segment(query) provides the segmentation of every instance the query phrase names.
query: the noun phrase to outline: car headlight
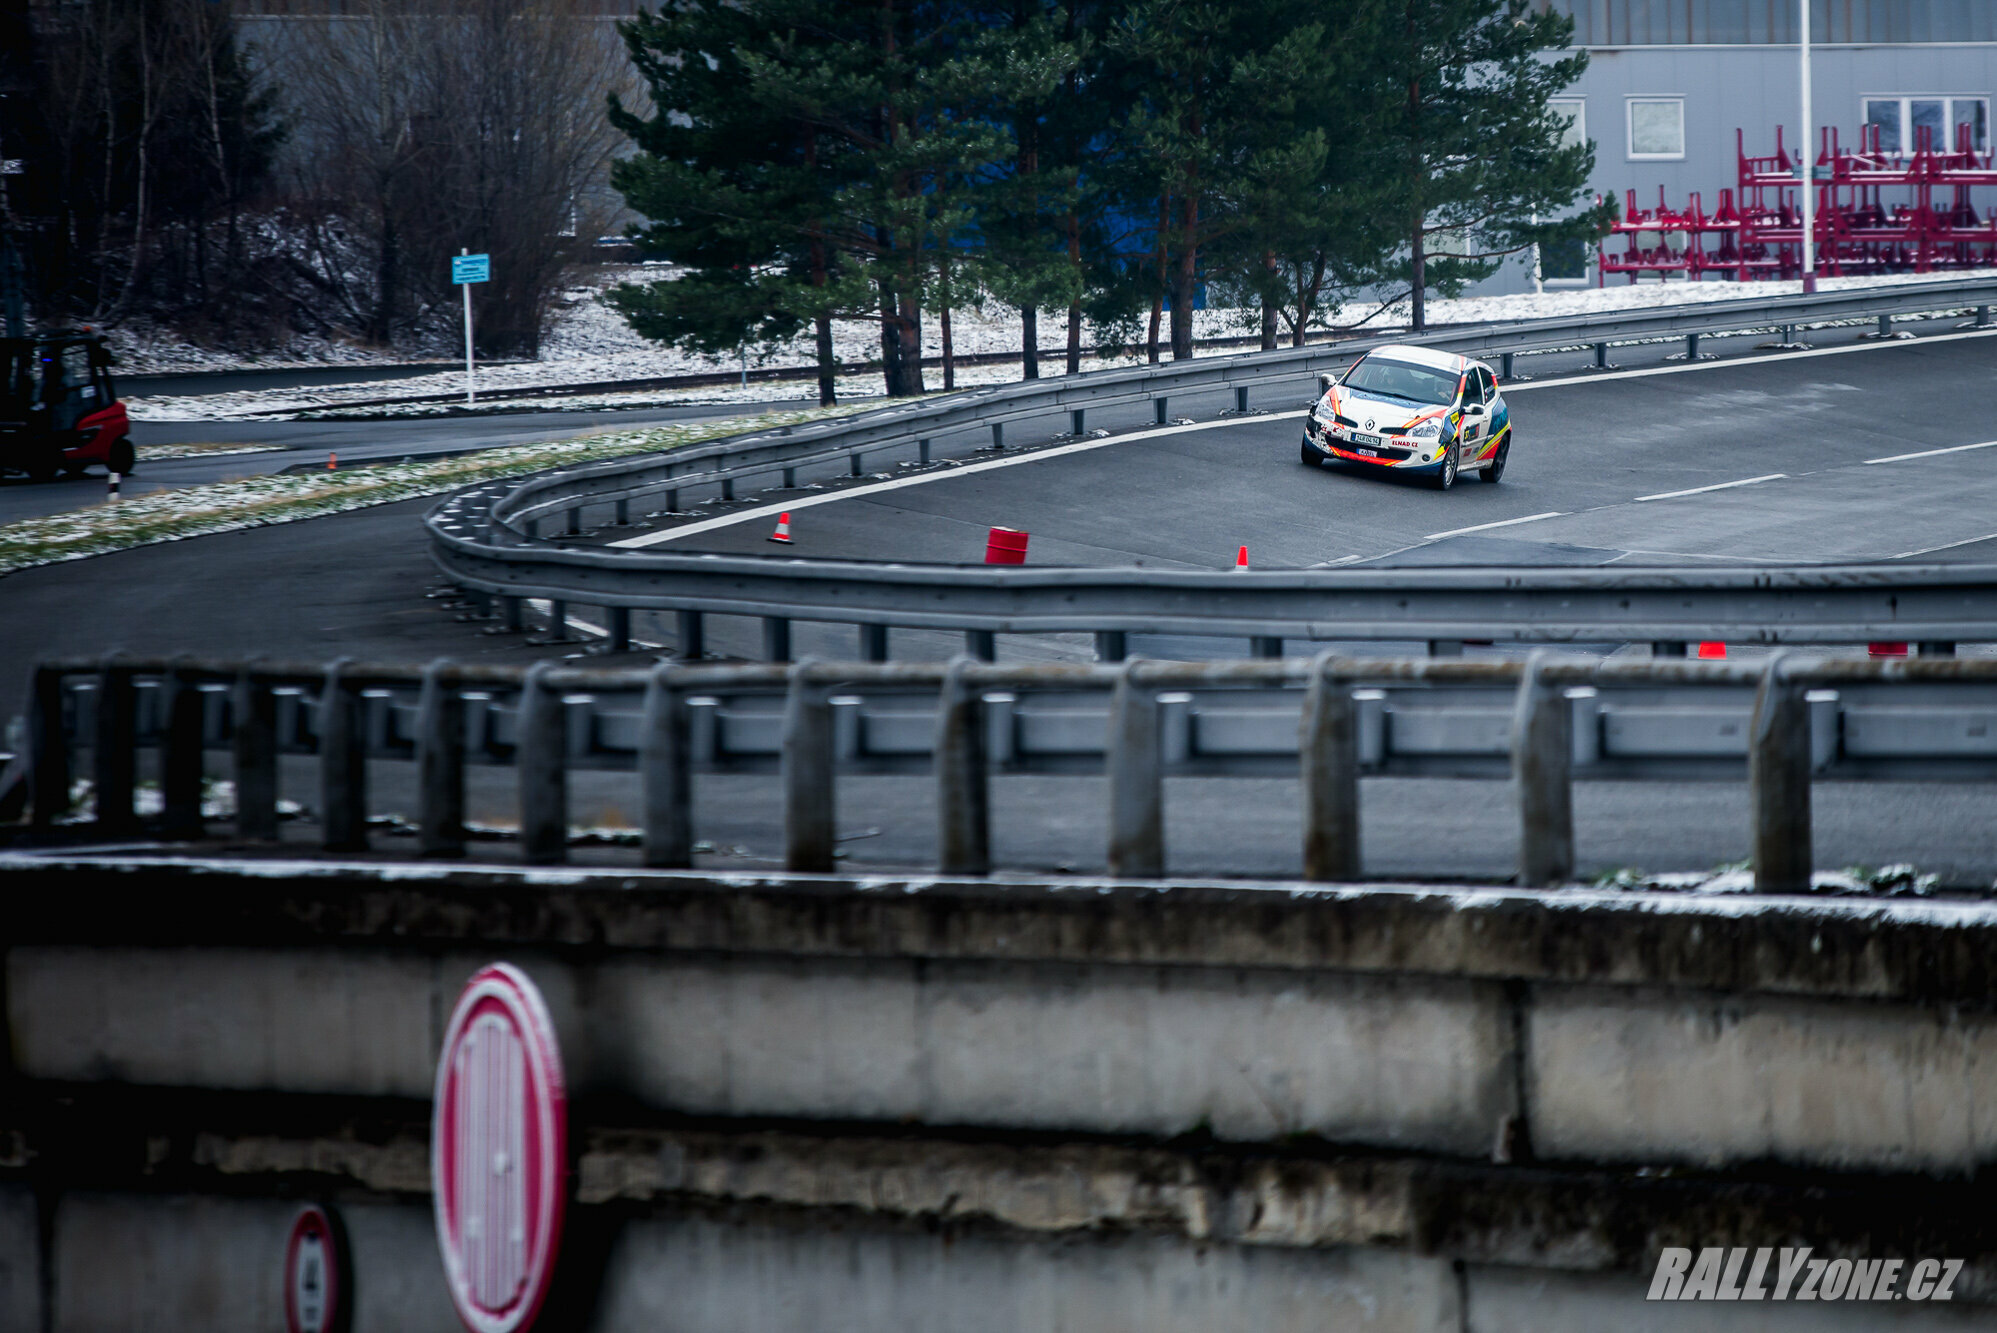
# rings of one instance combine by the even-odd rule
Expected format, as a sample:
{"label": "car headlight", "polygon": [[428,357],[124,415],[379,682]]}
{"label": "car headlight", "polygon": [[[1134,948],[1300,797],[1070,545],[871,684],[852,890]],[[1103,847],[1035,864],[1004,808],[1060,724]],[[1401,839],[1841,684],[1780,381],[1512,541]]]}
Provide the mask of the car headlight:
{"label": "car headlight", "polygon": [[1412,438],[1433,440],[1440,436],[1442,427],[1440,421],[1432,421],[1423,424],[1409,431],[1408,435]]}

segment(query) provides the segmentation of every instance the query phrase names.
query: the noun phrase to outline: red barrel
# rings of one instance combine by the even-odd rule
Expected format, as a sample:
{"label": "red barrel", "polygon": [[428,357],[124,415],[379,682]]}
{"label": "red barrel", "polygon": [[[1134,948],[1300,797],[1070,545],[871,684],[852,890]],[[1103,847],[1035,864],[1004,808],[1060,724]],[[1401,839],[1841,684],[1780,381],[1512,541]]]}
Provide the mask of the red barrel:
{"label": "red barrel", "polygon": [[1024,564],[1029,538],[1029,533],[1002,527],[994,527],[989,530],[985,562],[989,564]]}

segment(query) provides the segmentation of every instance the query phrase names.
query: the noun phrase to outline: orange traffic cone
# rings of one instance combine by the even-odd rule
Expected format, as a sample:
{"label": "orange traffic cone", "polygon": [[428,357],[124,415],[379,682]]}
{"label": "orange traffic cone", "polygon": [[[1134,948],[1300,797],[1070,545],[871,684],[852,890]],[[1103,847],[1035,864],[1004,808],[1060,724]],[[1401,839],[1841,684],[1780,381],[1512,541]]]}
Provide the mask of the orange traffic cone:
{"label": "orange traffic cone", "polygon": [[1875,658],[1902,658],[1908,656],[1909,644],[1905,641],[1877,641],[1868,643],[1868,656]]}
{"label": "orange traffic cone", "polygon": [[1237,559],[1234,566],[1235,570],[1244,570],[1250,567],[1247,545],[1241,545],[1238,549]]}
{"label": "orange traffic cone", "polygon": [[1702,641],[1698,644],[1697,657],[1701,659],[1724,659],[1727,655],[1726,645],[1722,642],[1714,641]]}
{"label": "orange traffic cone", "polygon": [[326,470],[333,471],[337,468],[337,452],[329,452],[328,460],[326,466]]}
{"label": "orange traffic cone", "polygon": [[791,544],[792,540],[790,533],[790,514],[786,512],[781,514],[774,531],[767,539],[772,542]]}

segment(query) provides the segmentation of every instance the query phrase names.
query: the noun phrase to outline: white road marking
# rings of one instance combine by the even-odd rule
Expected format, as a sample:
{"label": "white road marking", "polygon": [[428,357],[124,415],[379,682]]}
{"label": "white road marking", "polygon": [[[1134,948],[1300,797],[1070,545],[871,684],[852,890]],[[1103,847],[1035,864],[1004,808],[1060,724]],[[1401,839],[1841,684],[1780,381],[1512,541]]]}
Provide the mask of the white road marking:
{"label": "white road marking", "polygon": [[1664,493],[1660,493],[1636,497],[1634,501],[1639,503],[1686,496],[1746,486],[1787,477],[1789,474],[1778,473]]}
{"label": "white road marking", "polygon": [[1997,539],[1997,532],[1982,536],[1969,538],[1917,550],[1897,554],[1890,559],[1903,559]]}
{"label": "white road marking", "polygon": [[1549,511],[1532,515],[1430,534],[1423,539],[1429,541],[1526,523],[1564,515],[1566,511]]}
{"label": "white road marking", "polygon": [[[1792,361],[1893,347],[1904,348],[1910,344],[1902,341],[1885,341],[1767,355],[1735,358],[1706,362],[1590,374],[1582,373],[1555,380],[1521,383],[1500,381],[1504,395],[1541,388],[1589,385],[1607,381],[1688,373],[1784,361]],[[1997,328],[1918,337],[1915,344],[1921,345],[1997,335]]]}
{"label": "white road marking", "polygon": [[1870,459],[1864,461],[1864,465],[1874,465],[1925,458],[1974,450],[1997,447],[1997,440],[1989,441]]}
{"label": "white road marking", "polygon": [[759,506],[610,543],[613,548],[634,548],[650,546],[751,520],[775,516],[841,500],[879,494],[965,475],[999,469],[1146,439],[1250,423],[1303,418],[1307,409],[1146,430],[1098,440],[1091,440],[845,489]]}

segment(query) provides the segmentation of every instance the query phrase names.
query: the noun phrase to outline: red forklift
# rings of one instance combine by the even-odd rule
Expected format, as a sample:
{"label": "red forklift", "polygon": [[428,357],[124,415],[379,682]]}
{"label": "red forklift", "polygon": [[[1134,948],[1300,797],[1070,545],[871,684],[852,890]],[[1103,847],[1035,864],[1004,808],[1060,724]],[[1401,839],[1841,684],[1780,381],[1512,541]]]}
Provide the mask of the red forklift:
{"label": "red forklift", "polygon": [[34,481],[50,480],[62,473],[79,475],[93,464],[103,464],[108,473],[129,474],[136,463],[126,408],[118,399],[110,369],[112,357],[100,334],[86,333],[0,338],[0,472],[21,472]]}

